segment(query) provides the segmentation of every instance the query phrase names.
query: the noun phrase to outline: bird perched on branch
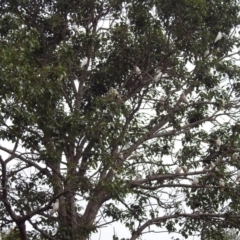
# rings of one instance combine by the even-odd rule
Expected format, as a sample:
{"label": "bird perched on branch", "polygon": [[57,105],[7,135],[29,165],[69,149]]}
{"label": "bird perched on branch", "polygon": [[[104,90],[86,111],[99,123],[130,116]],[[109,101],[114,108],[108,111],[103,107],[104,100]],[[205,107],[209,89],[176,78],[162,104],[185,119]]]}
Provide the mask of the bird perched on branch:
{"label": "bird perched on branch", "polygon": [[189,103],[184,93],[182,93],[180,97],[180,101],[186,104],[190,104]]}
{"label": "bird perched on branch", "polygon": [[220,40],[221,40],[223,36],[221,32],[218,32],[218,33],[215,39],[214,43],[215,43]]}
{"label": "bird perched on branch", "polygon": [[219,171],[215,164],[214,164],[212,160],[210,163],[211,168],[215,170],[215,171]]}
{"label": "bird perched on branch", "polygon": [[110,86],[108,93],[110,95],[114,97],[118,96],[119,94],[117,90],[115,88],[111,87]]}
{"label": "bird perched on branch", "polygon": [[140,174],[137,174],[137,175],[134,181],[140,181],[142,179]]}
{"label": "bird perched on branch", "polygon": [[64,74],[61,74],[58,80],[59,81],[61,82],[64,78]]}
{"label": "bird perched on branch", "polygon": [[210,169],[211,165],[212,164],[206,164],[206,166],[204,167],[202,171],[206,171]]}
{"label": "bird perched on branch", "polygon": [[116,99],[117,101],[117,103],[121,104],[125,103],[124,102],[122,98],[118,92],[117,90],[112,87],[110,87],[108,92],[108,96],[109,95]]}
{"label": "bird perched on branch", "polygon": [[76,24],[77,23],[73,23],[72,28],[77,34],[79,34],[79,30]]}
{"label": "bird perched on branch", "polygon": [[220,191],[224,191],[225,183],[223,179],[221,177],[219,180]]}
{"label": "bird perched on branch", "polygon": [[57,198],[50,213],[50,216],[54,214],[54,213],[58,211],[59,207],[59,201]]}
{"label": "bird perched on branch", "polygon": [[83,68],[88,62],[88,58],[86,56],[82,61],[80,67]]}
{"label": "bird perched on branch", "polygon": [[180,174],[182,169],[181,167],[177,166],[177,168],[175,170],[175,174]]}
{"label": "bird perched on branch", "polygon": [[211,161],[210,164],[211,168],[215,168],[216,165]]}
{"label": "bird perched on branch", "polygon": [[138,75],[141,80],[142,78],[141,71],[139,67],[138,66],[134,66],[134,70],[137,75]]}
{"label": "bird perched on branch", "polygon": [[182,166],[182,169],[185,174],[189,173],[188,172],[188,170],[187,166],[183,165],[185,166]]}
{"label": "bird perched on branch", "polygon": [[222,142],[219,136],[216,140],[216,151],[219,151],[220,149],[221,144],[222,146]]}
{"label": "bird perched on branch", "polygon": [[162,73],[160,70],[154,77],[154,79],[155,83],[159,82],[160,78],[161,80]]}
{"label": "bird perched on branch", "polygon": [[192,184],[193,185],[198,185],[199,181],[198,177],[194,177]]}
{"label": "bird perched on branch", "polygon": [[240,153],[236,153],[236,152],[232,154],[232,159],[233,161],[237,161],[239,154]]}
{"label": "bird perched on branch", "polygon": [[206,58],[210,53],[209,49],[207,49],[204,53],[204,58]]}

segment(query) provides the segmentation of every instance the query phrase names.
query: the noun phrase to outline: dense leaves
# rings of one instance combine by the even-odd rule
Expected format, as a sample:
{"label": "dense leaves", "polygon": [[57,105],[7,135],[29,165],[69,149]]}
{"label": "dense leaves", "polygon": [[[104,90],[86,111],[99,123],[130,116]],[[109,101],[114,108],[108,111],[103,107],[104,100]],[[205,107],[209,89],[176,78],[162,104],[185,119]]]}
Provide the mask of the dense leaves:
{"label": "dense leaves", "polygon": [[[128,231],[128,239],[134,240],[140,237],[143,232],[162,229],[172,232],[179,232],[185,238],[197,233],[206,239],[225,239],[227,228],[239,228],[239,184],[236,178],[240,163],[238,158],[234,159],[232,155],[239,152],[239,108],[240,70],[238,65],[239,55],[239,1],[201,0],[96,1],[92,0],[72,1],[53,0],[43,1],[39,0],[29,1],[2,0],[0,11],[0,84],[0,124],[1,176],[0,199],[1,225],[3,232],[11,237],[26,239],[88,239],[102,227],[113,222],[121,222]],[[57,198],[60,202],[59,212],[49,217],[50,209]],[[179,175],[175,173],[176,166],[184,167]],[[116,231],[112,239],[119,239],[121,232]],[[220,31],[222,39],[214,41]],[[226,186],[218,186],[221,179]],[[198,180],[197,184],[192,184],[194,178]],[[220,137],[221,145],[215,142]]]}

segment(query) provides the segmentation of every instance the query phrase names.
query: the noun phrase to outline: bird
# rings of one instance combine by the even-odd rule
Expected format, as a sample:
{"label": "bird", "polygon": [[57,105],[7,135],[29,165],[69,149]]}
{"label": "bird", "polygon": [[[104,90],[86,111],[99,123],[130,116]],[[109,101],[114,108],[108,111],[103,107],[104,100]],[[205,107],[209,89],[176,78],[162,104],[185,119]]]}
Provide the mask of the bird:
{"label": "bird", "polygon": [[113,176],[114,176],[118,173],[117,172],[115,169],[112,169]]}
{"label": "bird", "polygon": [[137,174],[137,175],[134,181],[140,181],[142,179],[140,174]]}
{"label": "bird", "polygon": [[220,191],[224,191],[225,183],[223,179],[221,177],[219,180]]}
{"label": "bird", "polygon": [[222,144],[220,137],[219,136],[216,140],[216,151],[219,151],[220,149],[220,147]]}
{"label": "bird", "polygon": [[142,79],[141,71],[139,67],[138,66],[134,66],[134,70],[137,75],[139,75],[139,78]]}
{"label": "bird", "polygon": [[204,53],[204,58],[206,58],[209,54],[210,52],[208,48]]}
{"label": "bird", "polygon": [[214,165],[213,161],[210,162],[210,167],[216,171],[219,171],[215,164]]}
{"label": "bird", "polygon": [[124,102],[124,101],[120,95],[117,90],[112,87],[110,87],[108,92],[108,96],[109,95],[115,98],[116,98],[117,103],[119,104],[123,104]]}
{"label": "bird", "polygon": [[65,75],[61,74],[58,80],[61,81],[63,80],[64,76]]}
{"label": "bird", "polygon": [[59,207],[59,201],[57,198],[50,213],[50,215],[52,215],[56,212],[58,211]]}
{"label": "bird", "polygon": [[225,105],[225,101],[222,97],[220,100],[221,101],[221,105],[220,110],[224,109]]}
{"label": "bird", "polygon": [[237,175],[236,181],[239,181],[240,179],[240,170],[238,170]]}
{"label": "bird", "polygon": [[189,103],[184,93],[182,93],[180,97],[180,101],[185,102],[183,103],[189,104]]}
{"label": "bird", "polygon": [[88,58],[86,57],[82,60],[81,65],[80,67],[83,68],[88,62]]}
{"label": "bird", "polygon": [[109,94],[110,95],[114,97],[118,96],[119,94],[117,90],[112,87],[110,87],[108,92]]}
{"label": "bird", "polygon": [[198,185],[199,181],[200,180],[196,177],[194,177],[192,184],[193,185]]}
{"label": "bird", "polygon": [[79,30],[76,24],[77,23],[73,23],[72,28],[76,33],[79,33]]}
{"label": "bird", "polygon": [[180,173],[182,169],[181,167],[177,166],[177,168],[175,170],[175,174],[180,174]]}
{"label": "bird", "polygon": [[220,40],[221,40],[223,36],[224,35],[220,32],[219,31],[215,39],[214,43],[215,43]]}
{"label": "bird", "polygon": [[216,166],[211,160],[210,164],[211,168],[215,168]]}
{"label": "bird", "polygon": [[210,169],[209,168],[212,166],[209,164],[207,164],[203,169],[202,171],[206,171]]}
{"label": "bird", "polygon": [[159,82],[160,79],[162,75],[162,73],[160,70],[154,77],[154,79],[155,83]]}
{"label": "bird", "polygon": [[236,153],[236,152],[232,154],[232,159],[233,161],[237,161],[239,154],[240,153]]}
{"label": "bird", "polygon": [[182,169],[185,174],[189,173],[188,172],[188,170],[187,166],[183,165],[185,166],[182,166]]}

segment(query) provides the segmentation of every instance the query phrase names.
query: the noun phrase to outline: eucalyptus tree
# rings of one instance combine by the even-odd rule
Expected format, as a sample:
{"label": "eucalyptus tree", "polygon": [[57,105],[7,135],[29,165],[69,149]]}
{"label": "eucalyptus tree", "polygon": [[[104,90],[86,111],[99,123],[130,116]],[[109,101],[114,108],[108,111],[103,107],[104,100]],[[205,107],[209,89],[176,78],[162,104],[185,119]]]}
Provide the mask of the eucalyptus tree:
{"label": "eucalyptus tree", "polygon": [[[0,199],[1,226],[4,231],[13,226],[23,239],[88,239],[103,226],[119,221],[125,226],[131,240],[140,238],[143,233],[162,230],[179,233],[186,237],[196,233],[207,239],[213,238],[220,239],[220,234],[227,228],[240,226],[239,184],[236,177],[240,164],[238,160],[240,123],[239,116],[240,78],[238,47],[239,1],[227,0],[150,0],[146,1],[128,0],[85,0],[79,1],[45,0],[1,0],[0,47],[1,86],[0,91],[1,107],[0,124],[1,176]],[[60,205],[50,214],[57,199]],[[121,237],[121,232],[116,232],[114,239]]]}

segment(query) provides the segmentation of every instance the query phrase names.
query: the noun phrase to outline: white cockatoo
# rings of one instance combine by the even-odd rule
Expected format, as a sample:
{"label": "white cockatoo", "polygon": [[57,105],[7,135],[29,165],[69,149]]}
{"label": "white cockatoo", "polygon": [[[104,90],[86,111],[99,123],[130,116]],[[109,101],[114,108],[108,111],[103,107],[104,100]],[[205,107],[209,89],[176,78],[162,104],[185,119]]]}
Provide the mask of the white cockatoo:
{"label": "white cockatoo", "polygon": [[177,166],[177,168],[175,170],[175,174],[180,174],[182,169],[181,167]]}
{"label": "white cockatoo", "polygon": [[215,170],[215,171],[219,171],[215,164],[211,161],[210,164],[211,168]]}
{"label": "white cockatoo", "polygon": [[223,191],[225,186],[225,183],[223,179],[221,177],[219,180],[220,191]]}
{"label": "white cockatoo", "polygon": [[210,164],[211,168],[215,168],[216,165],[212,162],[214,161],[211,161]]}
{"label": "white cockatoo", "polygon": [[76,23],[73,23],[72,28],[77,34],[79,34],[79,30]]}
{"label": "white cockatoo", "polygon": [[232,154],[232,159],[233,161],[237,161],[239,154],[240,153],[236,153],[236,152]]}
{"label": "white cockatoo", "polygon": [[142,79],[141,71],[139,67],[138,66],[134,66],[134,70],[137,75],[139,75],[139,78]]}
{"label": "white cockatoo", "polygon": [[199,181],[198,177],[194,177],[192,184],[193,185],[198,185]]}
{"label": "white cockatoo", "polygon": [[204,53],[204,58],[206,58],[210,53],[209,49],[207,49]]}
{"label": "white cockatoo", "polygon": [[82,61],[80,67],[83,68],[88,62],[88,58],[86,56]]}
{"label": "white cockatoo", "polygon": [[187,166],[183,165],[185,166],[182,166],[182,169],[185,174],[189,173],[188,172],[188,170]]}
{"label": "white cockatoo", "polygon": [[237,176],[236,181],[240,181],[240,170],[237,171]]}
{"label": "white cockatoo", "polygon": [[62,81],[66,76],[66,72],[64,72],[61,74],[60,75],[58,79],[58,81]]}
{"label": "white cockatoo", "polygon": [[57,198],[50,213],[50,215],[52,215],[56,212],[58,211],[59,207],[59,201]]}
{"label": "white cockatoo", "polygon": [[210,169],[211,165],[212,164],[207,164],[203,169],[203,171],[206,171]]}
{"label": "white cockatoo", "polygon": [[220,40],[221,40],[223,36],[221,32],[218,32],[218,33],[215,39],[214,43],[215,43]]}
{"label": "white cockatoo", "polygon": [[64,75],[62,73],[59,78],[59,81],[62,81],[64,77]]}
{"label": "white cockatoo", "polygon": [[185,104],[189,104],[188,100],[187,99],[187,98],[183,92],[180,97],[180,101],[184,102]]}
{"label": "white cockatoo", "polygon": [[225,102],[224,98],[220,98],[222,99],[219,99],[218,103],[219,107],[218,105],[218,110],[223,110],[225,107]]}
{"label": "white cockatoo", "polygon": [[117,101],[119,104],[123,104],[124,102],[121,96],[120,95],[117,90],[112,87],[110,87],[108,93],[110,96],[115,97]]}
{"label": "white cockatoo", "polygon": [[141,73],[141,71],[139,67],[138,66],[134,66],[134,70],[137,75],[140,75]]}
{"label": "white cockatoo", "polygon": [[162,73],[160,70],[154,77],[154,79],[155,83],[159,82],[160,78],[161,80]]}
{"label": "white cockatoo", "polygon": [[137,175],[134,181],[140,181],[142,179],[140,174],[137,174]]}
{"label": "white cockatoo", "polygon": [[119,94],[117,90],[112,87],[110,87],[108,93],[110,95],[114,97],[118,96]]}
{"label": "white cockatoo", "polygon": [[222,144],[220,137],[219,136],[216,140],[216,151],[219,151],[220,149],[220,147]]}

